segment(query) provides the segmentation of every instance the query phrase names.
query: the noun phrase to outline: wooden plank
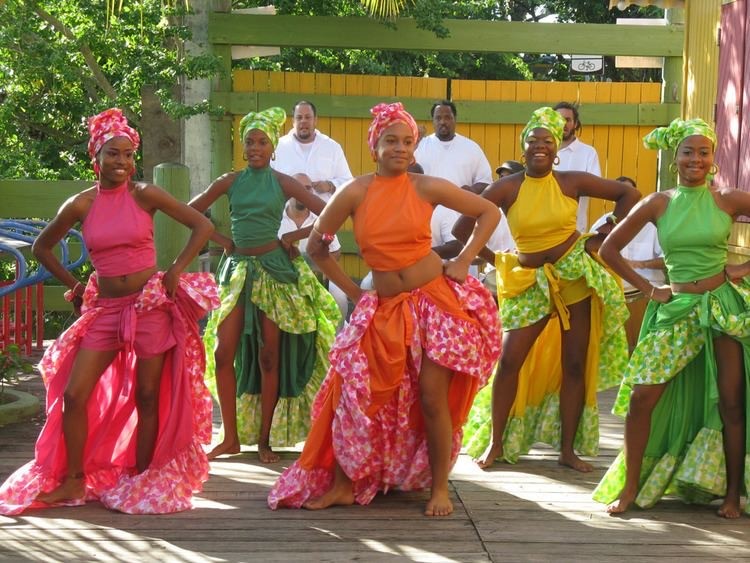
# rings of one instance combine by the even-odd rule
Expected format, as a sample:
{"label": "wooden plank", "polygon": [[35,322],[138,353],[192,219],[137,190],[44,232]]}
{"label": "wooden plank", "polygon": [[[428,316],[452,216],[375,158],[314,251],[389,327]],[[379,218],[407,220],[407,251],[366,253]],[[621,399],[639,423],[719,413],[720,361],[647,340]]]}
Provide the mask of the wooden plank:
{"label": "wooden plank", "polygon": [[212,44],[277,46],[284,47],[330,48],[469,52],[482,53],[552,53],[651,56],[682,56],[684,32],[680,26],[647,26],[600,24],[533,23],[525,22],[462,20],[446,20],[442,22],[449,31],[448,38],[439,38],[432,32],[418,28],[414,19],[398,18],[392,27],[384,25],[372,18],[350,17],[276,15],[271,17],[255,15],[210,13],[208,39]]}
{"label": "wooden plank", "polygon": [[[483,101],[480,94],[472,94],[470,98],[460,92],[467,92],[468,83],[461,88],[460,81],[454,81],[453,100],[456,104],[462,123],[478,123],[517,124],[522,122],[522,116],[527,116],[542,105],[553,105],[559,97],[554,95],[558,83],[550,83],[553,100],[533,97],[531,102],[509,101]],[[667,125],[679,108],[679,104],[652,103],[622,104],[590,103],[586,105],[587,124],[625,125]],[[429,114],[435,98],[421,98],[400,96],[392,93],[388,95],[359,95],[349,94],[342,96],[311,97],[321,115],[336,117],[364,117],[369,115],[369,109],[380,102],[402,102],[407,110],[419,118]],[[291,107],[300,98],[300,94],[277,92],[214,92],[211,96],[211,104],[234,114],[243,114],[272,106]],[[545,83],[535,83],[535,87],[546,93]],[[484,87],[474,83],[480,88]]]}

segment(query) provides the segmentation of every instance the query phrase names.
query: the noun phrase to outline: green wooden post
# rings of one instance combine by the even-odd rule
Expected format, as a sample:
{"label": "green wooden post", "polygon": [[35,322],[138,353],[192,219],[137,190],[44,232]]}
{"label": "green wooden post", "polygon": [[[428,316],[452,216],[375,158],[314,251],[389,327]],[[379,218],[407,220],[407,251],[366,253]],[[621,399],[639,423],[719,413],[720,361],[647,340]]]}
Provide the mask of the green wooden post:
{"label": "green wooden post", "polygon": [[[177,255],[181,252],[189,238],[190,234],[189,229],[163,213],[159,212],[155,215],[154,224],[154,235],[157,252],[157,263],[159,270],[166,270],[172,263]],[[190,188],[189,167],[176,163],[161,163],[154,167],[153,171],[154,183],[169,193],[179,201],[186,202],[190,200]],[[186,271],[197,271],[197,259],[192,261]]]}
{"label": "green wooden post", "polygon": [[[673,103],[678,102],[684,105],[684,100],[680,100],[683,83],[683,69],[684,61],[683,56],[666,56],[663,62],[662,103]],[[666,190],[675,186],[677,178],[668,168],[674,157],[673,151],[660,151],[659,159],[658,190]],[[666,10],[666,17],[668,24],[684,26],[684,10],[671,8]],[[674,115],[670,120],[680,115]]]}
{"label": "green wooden post", "polygon": [[[211,174],[212,180],[232,170],[232,116],[226,107],[222,115],[211,115]],[[231,44],[211,44],[212,53],[219,57],[221,62],[221,70],[215,77],[212,83],[212,93],[218,91],[232,91]],[[228,199],[222,196],[211,207],[210,211],[212,220],[217,232],[231,237]],[[213,13],[223,13],[228,14],[231,10],[231,3],[226,0],[213,0]],[[211,269],[215,271],[220,255],[220,248],[211,241],[210,246],[213,250]]]}

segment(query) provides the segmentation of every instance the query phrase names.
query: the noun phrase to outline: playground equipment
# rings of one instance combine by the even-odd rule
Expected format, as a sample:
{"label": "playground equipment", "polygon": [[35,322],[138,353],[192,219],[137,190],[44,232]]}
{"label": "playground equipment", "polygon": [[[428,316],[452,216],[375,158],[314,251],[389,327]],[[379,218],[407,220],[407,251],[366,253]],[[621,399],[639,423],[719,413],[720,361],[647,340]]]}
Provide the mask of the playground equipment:
{"label": "playground equipment", "polygon": [[[31,353],[33,337],[35,335],[37,348],[42,348],[44,321],[44,295],[43,282],[53,275],[40,264],[33,271],[27,266],[26,253],[47,222],[38,220],[3,219],[0,222],[0,262],[11,257],[15,263],[14,279],[10,281],[0,282],[0,298],[2,302],[2,319],[0,323],[0,349],[4,349],[11,343],[16,343],[27,356]],[[59,244],[59,253],[60,261],[66,269],[73,270],[82,265],[87,259],[87,252],[80,232],[71,229]],[[80,241],[80,255],[72,261],[69,241],[71,237]]]}

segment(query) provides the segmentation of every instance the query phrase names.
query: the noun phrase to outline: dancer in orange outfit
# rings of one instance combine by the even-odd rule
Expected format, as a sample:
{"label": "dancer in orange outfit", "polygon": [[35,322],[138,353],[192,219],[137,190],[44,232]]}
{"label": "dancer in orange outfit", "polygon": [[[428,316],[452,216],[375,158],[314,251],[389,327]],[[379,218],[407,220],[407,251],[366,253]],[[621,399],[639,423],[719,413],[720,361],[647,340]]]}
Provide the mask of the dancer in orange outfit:
{"label": "dancer in orange outfit", "polygon": [[[308,244],[309,253],[329,279],[342,288],[357,306],[347,327],[339,334],[330,355],[331,368],[314,402],[312,427],[300,459],[284,472],[271,491],[268,501],[270,508],[282,506],[322,509],[335,504],[369,503],[378,491],[432,488],[425,515],[446,516],[454,510],[448,491],[448,475],[460,449],[463,425],[477,390],[485,383],[500,352],[499,325],[492,295],[475,279],[467,276],[469,264],[497,225],[499,214],[495,206],[443,179],[408,173],[418,135],[416,123],[399,103],[375,106],[368,141],[378,172],[354,179],[332,198],[316,222]],[[431,249],[430,219],[434,206],[440,204],[477,218],[476,229],[459,256],[444,263]],[[354,223],[354,233],[363,256],[373,272],[374,291],[363,293],[328,254],[326,242],[350,215]]]}

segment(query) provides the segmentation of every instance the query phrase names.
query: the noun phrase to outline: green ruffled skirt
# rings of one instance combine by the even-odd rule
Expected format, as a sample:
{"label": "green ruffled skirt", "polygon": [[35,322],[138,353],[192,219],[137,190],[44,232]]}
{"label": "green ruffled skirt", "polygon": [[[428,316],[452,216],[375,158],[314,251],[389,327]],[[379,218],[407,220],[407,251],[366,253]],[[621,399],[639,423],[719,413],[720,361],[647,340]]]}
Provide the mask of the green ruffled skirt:
{"label": "green ruffled skirt", "polygon": [[[744,279],[740,284],[725,283],[715,290],[704,294],[675,294],[670,302],[663,304],[651,302],[647,309],[637,346],[631,359],[613,409],[614,414],[626,416],[633,385],[668,383],[652,415],[652,424],[642,466],[639,491],[635,504],[643,508],[653,506],[663,495],[675,495],[689,503],[707,503],[726,494],[726,478],[721,419],[718,404],[717,369],[712,343],[715,336],[723,332],[742,343],[745,371],[745,406],[750,405],[750,284]],[[607,504],[617,499],[625,483],[626,468],[624,454],[621,451],[593,493],[594,500]],[[746,414],[746,447],[744,482],[745,490],[750,487],[750,431]]]}
{"label": "green ruffled skirt", "polygon": [[[536,283],[518,295],[500,300],[500,313],[503,330],[511,330],[532,325],[547,315],[552,315],[546,327],[532,348],[520,372],[516,398],[510,412],[503,438],[503,460],[514,464],[520,455],[527,453],[535,443],[540,442],[559,448],[561,439],[559,395],[562,372],[561,361],[561,337],[557,313],[551,303],[549,281],[540,267],[536,272]],[[593,292],[590,342],[585,372],[586,392],[584,406],[574,442],[575,449],[583,455],[597,455],[599,443],[599,415],[596,392],[619,384],[628,361],[628,353],[624,327],[628,314],[622,289],[618,282],[602,265],[585,251],[585,237],[581,237],[571,250],[553,266],[558,279],[571,280],[583,279]],[[478,456],[485,450],[491,439],[492,384],[488,384],[477,395],[467,423],[464,428],[464,446],[469,455]],[[498,276],[503,271],[498,266]]]}
{"label": "green ruffled skirt", "polygon": [[340,312],[332,296],[320,283],[302,257],[290,260],[282,248],[278,248],[268,253],[254,257],[235,255],[222,260],[217,275],[220,290],[221,306],[210,315],[204,336],[206,355],[206,384],[216,397],[214,352],[217,344],[217,328],[239,302],[245,303],[245,324],[234,362],[237,381],[237,424],[240,442],[249,445],[257,444],[261,425],[261,376],[258,359],[261,340],[260,315],[261,311],[280,328],[279,397],[271,427],[270,446],[291,446],[305,439],[309,430],[312,401],[329,367],[328,356],[340,317]]}

